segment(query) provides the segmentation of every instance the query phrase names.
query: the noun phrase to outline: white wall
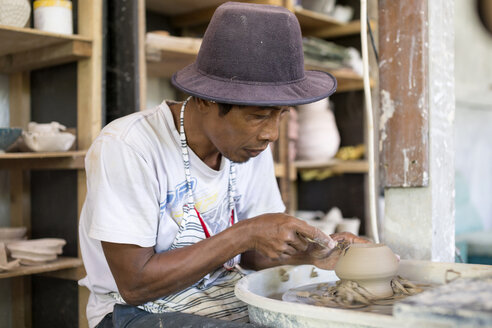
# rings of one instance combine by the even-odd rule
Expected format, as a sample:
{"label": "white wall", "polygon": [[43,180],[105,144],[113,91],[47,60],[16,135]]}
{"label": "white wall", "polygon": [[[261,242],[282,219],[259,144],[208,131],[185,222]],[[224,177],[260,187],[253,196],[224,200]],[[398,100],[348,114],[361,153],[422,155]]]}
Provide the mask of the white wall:
{"label": "white wall", "polygon": [[158,78],[152,77],[147,77],[147,99],[146,108],[153,108],[161,104],[163,100],[176,100],[176,92],[174,88],[173,88],[169,79]]}
{"label": "white wall", "polygon": [[[456,109],[455,128],[455,163],[457,173],[462,175],[469,190],[470,205],[476,209],[486,230],[492,229],[492,203],[490,199],[492,192],[492,73],[492,34],[488,33],[482,25],[475,10],[475,1],[465,0],[455,0],[455,70]],[[456,190],[457,194],[466,191],[461,185],[462,190]],[[466,217],[457,218],[457,220],[470,219]],[[457,183],[457,188],[461,187]]]}

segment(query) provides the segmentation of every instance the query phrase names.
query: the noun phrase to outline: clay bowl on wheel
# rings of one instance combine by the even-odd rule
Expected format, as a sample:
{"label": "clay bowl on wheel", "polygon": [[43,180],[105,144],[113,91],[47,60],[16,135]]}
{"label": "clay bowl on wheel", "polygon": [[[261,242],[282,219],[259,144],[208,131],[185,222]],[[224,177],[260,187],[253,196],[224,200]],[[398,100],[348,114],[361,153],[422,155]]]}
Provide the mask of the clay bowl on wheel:
{"label": "clay bowl on wheel", "polygon": [[393,296],[393,291],[391,285],[391,279],[395,276],[398,269],[399,262],[396,256],[389,247],[383,244],[352,244],[342,252],[338,261],[335,267],[335,274],[342,280],[350,280],[356,282],[367,290],[377,298],[383,298]]}

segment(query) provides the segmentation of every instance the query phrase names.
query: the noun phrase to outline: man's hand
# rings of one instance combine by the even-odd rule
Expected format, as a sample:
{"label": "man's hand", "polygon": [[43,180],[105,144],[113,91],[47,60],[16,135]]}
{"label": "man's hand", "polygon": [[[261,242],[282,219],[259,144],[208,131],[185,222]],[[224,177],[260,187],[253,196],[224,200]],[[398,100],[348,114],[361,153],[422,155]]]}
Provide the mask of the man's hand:
{"label": "man's hand", "polygon": [[[333,248],[335,249],[324,248],[316,244],[310,243],[306,252],[306,256],[310,258],[312,264],[322,269],[333,270],[338,260],[341,253],[342,249],[338,247]],[[329,236],[338,243],[346,242],[351,244],[354,243],[369,243],[369,241],[350,233],[346,232],[336,233]]]}
{"label": "man's hand", "polygon": [[251,242],[250,249],[253,249],[273,261],[284,261],[297,254],[306,252],[310,244],[309,239],[324,245],[329,248],[335,247],[336,242],[316,228],[311,226],[304,221],[283,213],[275,213],[273,214],[265,214],[240,223],[248,225]]}

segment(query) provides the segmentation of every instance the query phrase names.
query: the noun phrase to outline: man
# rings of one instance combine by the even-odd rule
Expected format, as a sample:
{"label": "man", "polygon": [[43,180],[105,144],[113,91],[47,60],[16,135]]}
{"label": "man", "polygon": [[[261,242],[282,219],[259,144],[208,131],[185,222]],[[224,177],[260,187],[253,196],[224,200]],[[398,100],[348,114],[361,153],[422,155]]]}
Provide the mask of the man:
{"label": "man", "polygon": [[336,241],[343,239],[353,242],[364,242],[351,234],[328,236],[300,220],[285,214],[274,175],[272,156],[267,145],[277,139],[281,117],[294,105],[313,102],[331,95],[336,90],[336,80],[328,73],[304,70],[300,29],[295,16],[284,8],[229,2],[218,8],[208,27],[196,62],[175,74],[172,81],[175,86],[192,96],[182,103],[164,102],[155,109],[133,114],[115,121],[105,127],[86,155],[88,191],[80,222],[80,242],[87,275],[80,283],[91,290],[87,311],[90,327],[152,327],[161,324],[166,327],[239,327],[247,324],[232,321],[247,321],[247,307],[234,296],[234,285],[242,276],[241,267],[259,269],[282,264],[313,264],[326,269],[332,269],[337,259]]}

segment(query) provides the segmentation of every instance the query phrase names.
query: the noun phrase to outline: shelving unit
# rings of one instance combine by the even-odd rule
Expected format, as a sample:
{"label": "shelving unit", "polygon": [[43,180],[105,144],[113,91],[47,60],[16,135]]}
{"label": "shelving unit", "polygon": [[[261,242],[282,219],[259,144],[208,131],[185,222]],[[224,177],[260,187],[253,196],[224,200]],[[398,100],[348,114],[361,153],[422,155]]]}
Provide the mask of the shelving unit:
{"label": "shelving unit", "polygon": [[[31,225],[30,170],[77,170],[77,201],[79,215],[86,193],[84,162],[86,151],[101,129],[102,69],[102,0],[84,0],[77,3],[78,23],[78,35],[64,35],[36,30],[31,28],[19,28],[0,25],[0,73],[9,73],[10,87],[10,126],[26,128],[31,116],[30,70],[51,67],[62,64],[77,62],[77,86],[77,150],[64,152],[28,153],[8,153],[0,154],[0,169],[10,171],[10,199],[11,226],[27,226],[29,235]],[[11,271],[0,273],[0,278],[12,278],[12,315],[13,327],[31,327],[31,275],[38,274],[57,276],[67,279],[79,279],[84,274],[82,259],[78,257],[60,257],[54,261],[34,266],[22,266]],[[79,287],[78,291],[79,315],[79,327],[87,326],[85,315],[88,293],[85,288]]]}

